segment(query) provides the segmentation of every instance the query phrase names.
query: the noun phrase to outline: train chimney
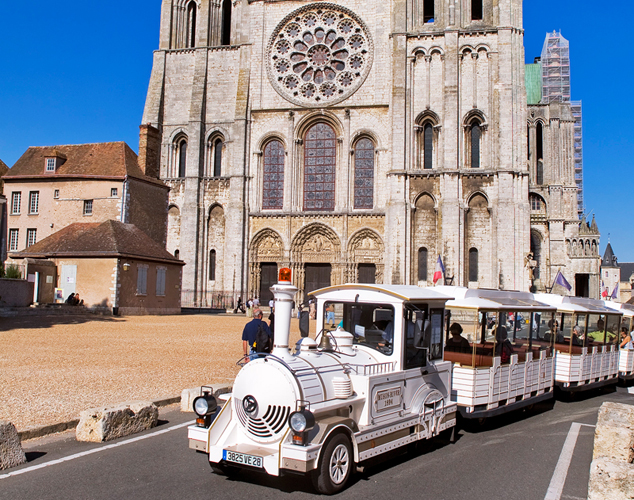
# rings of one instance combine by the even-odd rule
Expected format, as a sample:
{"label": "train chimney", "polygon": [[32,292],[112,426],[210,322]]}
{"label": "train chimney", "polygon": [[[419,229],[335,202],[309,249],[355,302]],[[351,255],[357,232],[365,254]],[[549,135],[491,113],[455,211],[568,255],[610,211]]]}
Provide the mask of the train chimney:
{"label": "train chimney", "polygon": [[287,268],[282,268],[279,272],[278,283],[270,288],[274,295],[275,312],[274,335],[274,347],[272,353],[281,358],[289,356],[289,350],[290,323],[292,312],[292,308],[293,298],[299,289],[291,284],[291,270]]}

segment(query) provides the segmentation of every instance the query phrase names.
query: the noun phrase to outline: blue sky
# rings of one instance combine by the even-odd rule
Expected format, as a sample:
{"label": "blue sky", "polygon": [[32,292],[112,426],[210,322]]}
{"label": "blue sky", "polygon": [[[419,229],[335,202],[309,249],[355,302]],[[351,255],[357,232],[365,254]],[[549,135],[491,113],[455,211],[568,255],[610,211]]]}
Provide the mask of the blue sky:
{"label": "blue sky", "polygon": [[[134,150],[138,150],[138,134],[152,63],[152,53],[158,46],[160,0],[111,0],[107,2],[51,1],[33,0],[29,2],[4,2],[0,24],[0,158],[10,167],[29,146],[114,141],[125,140]],[[596,215],[601,234],[602,252],[609,239],[620,262],[634,261],[634,234],[629,213],[630,198],[634,198],[634,176],[632,172],[634,153],[634,135],[631,131],[631,112],[634,108],[634,70],[629,61],[630,19],[634,18],[634,1],[616,0],[599,4],[586,0],[526,0],[524,8],[526,62],[540,54],[546,31],[559,30],[571,43],[572,99],[583,101],[584,121],[584,182],[586,211]]]}

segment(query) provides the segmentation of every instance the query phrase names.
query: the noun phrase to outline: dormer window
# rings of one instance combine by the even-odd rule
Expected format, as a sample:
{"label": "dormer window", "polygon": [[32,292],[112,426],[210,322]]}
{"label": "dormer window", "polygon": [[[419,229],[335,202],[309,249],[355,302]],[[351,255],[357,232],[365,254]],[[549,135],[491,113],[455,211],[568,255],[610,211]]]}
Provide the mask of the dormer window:
{"label": "dormer window", "polygon": [[55,172],[56,164],[56,159],[54,158],[46,158],[46,172]]}

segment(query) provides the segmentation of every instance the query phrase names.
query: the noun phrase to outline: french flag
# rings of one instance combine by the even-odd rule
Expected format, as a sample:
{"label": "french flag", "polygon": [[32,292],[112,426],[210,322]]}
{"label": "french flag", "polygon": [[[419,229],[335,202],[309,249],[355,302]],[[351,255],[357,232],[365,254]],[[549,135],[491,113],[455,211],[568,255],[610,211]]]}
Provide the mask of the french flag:
{"label": "french flag", "polygon": [[603,281],[601,281],[601,287],[602,291],[601,294],[602,298],[607,298],[608,296],[608,290],[606,286],[605,286]]}
{"label": "french flag", "polygon": [[442,278],[444,278],[445,268],[442,261],[441,257],[439,254],[437,261],[433,277],[433,281],[434,285]]}

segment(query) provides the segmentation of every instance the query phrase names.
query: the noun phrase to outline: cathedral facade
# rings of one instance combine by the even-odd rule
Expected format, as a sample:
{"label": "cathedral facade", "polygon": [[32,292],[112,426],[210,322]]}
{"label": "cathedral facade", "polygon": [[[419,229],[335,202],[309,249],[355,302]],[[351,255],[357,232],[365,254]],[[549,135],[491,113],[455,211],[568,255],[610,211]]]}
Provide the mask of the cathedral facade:
{"label": "cathedral facade", "polygon": [[319,287],[347,282],[430,285],[438,255],[446,266],[445,280],[456,285],[525,290],[532,285],[530,170],[521,0],[417,0],[313,2],[289,0],[163,0],[159,48],[155,54],[141,131],[139,161],[146,174],[158,177],[171,186],[167,249],[184,260],[183,291],[197,305],[208,305],[213,297],[228,294],[266,297],[280,266],[292,267],[294,283],[304,295]]}

